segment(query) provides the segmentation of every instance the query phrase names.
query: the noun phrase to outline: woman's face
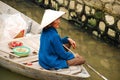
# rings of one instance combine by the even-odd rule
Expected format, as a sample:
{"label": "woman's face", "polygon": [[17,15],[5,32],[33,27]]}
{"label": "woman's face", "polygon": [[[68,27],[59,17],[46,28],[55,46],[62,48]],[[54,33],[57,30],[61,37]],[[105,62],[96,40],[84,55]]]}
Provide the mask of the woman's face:
{"label": "woman's face", "polygon": [[60,19],[55,20],[52,24],[52,25],[54,28],[58,28],[60,23]]}

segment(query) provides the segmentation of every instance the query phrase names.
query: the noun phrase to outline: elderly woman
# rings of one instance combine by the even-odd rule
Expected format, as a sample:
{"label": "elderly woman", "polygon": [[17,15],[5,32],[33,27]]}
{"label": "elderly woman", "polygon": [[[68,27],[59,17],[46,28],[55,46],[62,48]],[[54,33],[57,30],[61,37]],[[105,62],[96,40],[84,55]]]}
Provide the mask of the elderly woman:
{"label": "elderly woman", "polygon": [[63,44],[70,44],[74,49],[76,46],[76,45],[75,41],[68,37],[61,38],[58,33],[56,29],[59,28],[60,21],[60,17],[65,13],[61,11],[47,10],[45,10],[45,12],[41,23],[41,27],[43,28],[41,35],[40,42],[39,57],[39,62],[40,66],[42,66],[44,68],[49,70],[54,69],[56,70],[64,68],[68,68],[69,66],[76,65],[80,65],[84,63],[85,63],[85,61],[82,56],[81,56],[77,54],[72,54],[72,53],[65,50],[63,46]]}

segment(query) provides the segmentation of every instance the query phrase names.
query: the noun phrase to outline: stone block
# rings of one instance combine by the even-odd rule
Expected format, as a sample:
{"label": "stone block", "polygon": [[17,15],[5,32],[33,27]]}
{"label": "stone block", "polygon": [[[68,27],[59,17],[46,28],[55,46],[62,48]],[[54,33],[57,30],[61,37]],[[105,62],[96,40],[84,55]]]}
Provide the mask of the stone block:
{"label": "stone block", "polygon": [[120,0],[115,0],[116,3],[120,4]]}
{"label": "stone block", "polygon": [[71,0],[69,5],[69,9],[75,9],[75,0]]}
{"label": "stone block", "polygon": [[56,0],[59,4],[63,4],[64,0]]}
{"label": "stone block", "polygon": [[101,0],[103,3],[110,2],[111,3],[115,1],[113,0]]}
{"label": "stone block", "polygon": [[76,0],[77,2],[78,3],[84,4],[82,3],[84,3],[83,0]]}
{"label": "stone block", "polygon": [[113,13],[116,14],[120,14],[120,5],[116,5],[118,4],[114,5],[113,6]]}
{"label": "stone block", "polygon": [[115,20],[114,22],[114,17],[109,15],[105,15],[105,19],[108,24],[110,25],[114,24]]}
{"label": "stone block", "polygon": [[102,9],[103,7],[103,6],[100,0],[84,0],[84,3],[89,6],[99,9]]}
{"label": "stone block", "polygon": [[105,31],[105,23],[101,21],[99,24],[99,28],[101,31]]}
{"label": "stone block", "polygon": [[47,5],[49,4],[49,0],[43,0],[45,1],[44,4]]}
{"label": "stone block", "polygon": [[112,4],[110,3],[108,3],[103,6],[105,6],[104,10],[110,13],[111,11],[112,13]]}
{"label": "stone block", "polygon": [[117,27],[120,31],[120,19],[117,23]]}
{"label": "stone block", "polygon": [[94,10],[92,7],[91,14],[95,14],[95,8]]}
{"label": "stone block", "polygon": [[90,14],[90,7],[86,6],[85,5],[85,10],[86,14]]}
{"label": "stone block", "polygon": [[97,31],[93,31],[92,34],[95,34],[93,35],[98,36],[98,32]]}
{"label": "stone block", "polygon": [[69,1],[68,0],[64,0],[64,6],[68,6]]}
{"label": "stone block", "polygon": [[66,14],[65,13],[62,17],[67,20],[69,20],[69,12],[66,8],[65,10],[65,7],[60,7],[59,9],[60,11],[64,11]]}
{"label": "stone block", "polygon": [[69,15],[70,13],[69,18],[70,19],[72,19],[72,17],[77,17],[76,13],[74,12],[70,12]]}
{"label": "stone block", "polygon": [[83,5],[79,4],[77,4],[76,8],[76,12],[81,12],[83,8]]}
{"label": "stone block", "polygon": [[81,20],[82,21],[84,22],[86,20],[86,16],[84,15],[82,15]]}
{"label": "stone block", "polygon": [[54,8],[57,10],[58,10],[58,5],[55,1],[51,0],[52,6]]}
{"label": "stone block", "polygon": [[108,35],[114,37],[115,37],[115,31],[109,28],[108,31]]}

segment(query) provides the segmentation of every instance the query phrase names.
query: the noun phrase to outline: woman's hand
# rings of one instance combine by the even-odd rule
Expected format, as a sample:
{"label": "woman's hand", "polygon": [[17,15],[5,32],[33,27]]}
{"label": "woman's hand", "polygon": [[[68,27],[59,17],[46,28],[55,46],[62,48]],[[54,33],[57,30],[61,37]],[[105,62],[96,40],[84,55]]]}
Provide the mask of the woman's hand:
{"label": "woman's hand", "polygon": [[74,50],[76,47],[76,42],[70,38],[68,38],[69,43],[70,43]]}

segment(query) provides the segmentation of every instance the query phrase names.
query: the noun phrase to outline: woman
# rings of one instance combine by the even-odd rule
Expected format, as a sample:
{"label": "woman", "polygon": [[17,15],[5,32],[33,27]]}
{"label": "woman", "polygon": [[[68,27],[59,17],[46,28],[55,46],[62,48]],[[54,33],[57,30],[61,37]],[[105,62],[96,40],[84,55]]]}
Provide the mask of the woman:
{"label": "woman", "polygon": [[80,65],[84,63],[85,63],[85,61],[82,57],[77,54],[75,55],[70,52],[68,52],[64,49],[63,44],[70,44],[74,49],[76,46],[76,45],[75,41],[68,37],[60,38],[60,37],[56,29],[59,28],[60,20],[59,18],[65,13],[61,11],[47,10],[45,10],[45,12],[41,23],[41,27],[43,28],[41,35],[40,42],[39,57],[39,64],[44,68],[49,70],[54,69],[56,70],[64,68],[68,68],[69,66],[76,65]]}

